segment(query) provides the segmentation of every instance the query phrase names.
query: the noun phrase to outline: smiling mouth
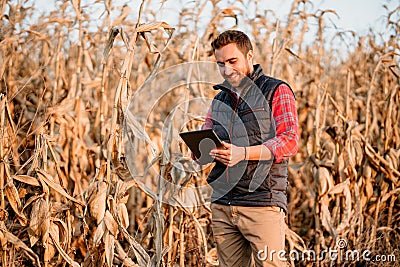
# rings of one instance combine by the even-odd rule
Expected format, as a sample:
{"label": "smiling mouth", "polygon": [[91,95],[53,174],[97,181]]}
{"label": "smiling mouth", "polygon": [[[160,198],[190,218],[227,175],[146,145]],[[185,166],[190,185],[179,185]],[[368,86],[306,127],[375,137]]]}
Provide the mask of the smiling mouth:
{"label": "smiling mouth", "polygon": [[238,73],[234,73],[236,74],[233,74],[229,76],[225,76],[225,79],[228,80],[233,80],[231,81],[236,80],[238,79],[240,75]]}

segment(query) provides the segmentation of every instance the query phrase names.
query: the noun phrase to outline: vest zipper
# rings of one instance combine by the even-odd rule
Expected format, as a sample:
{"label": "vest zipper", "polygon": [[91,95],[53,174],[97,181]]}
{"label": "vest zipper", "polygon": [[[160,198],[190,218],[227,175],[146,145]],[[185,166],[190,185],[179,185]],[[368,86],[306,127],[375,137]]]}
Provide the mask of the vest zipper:
{"label": "vest zipper", "polygon": [[[234,111],[231,118],[230,130],[229,135],[231,139],[231,143],[232,145],[233,129],[234,121],[236,112],[237,112],[239,101],[240,96],[235,96],[235,100]],[[227,166],[226,169],[226,179],[229,184],[230,184],[229,179],[229,166]],[[229,193],[229,199],[228,204],[231,205],[232,199],[232,188]]]}
{"label": "vest zipper", "polygon": [[253,110],[251,109],[246,111],[241,114],[242,116],[250,113],[254,113],[256,111],[262,111],[266,109],[262,107],[258,108],[257,108]]}

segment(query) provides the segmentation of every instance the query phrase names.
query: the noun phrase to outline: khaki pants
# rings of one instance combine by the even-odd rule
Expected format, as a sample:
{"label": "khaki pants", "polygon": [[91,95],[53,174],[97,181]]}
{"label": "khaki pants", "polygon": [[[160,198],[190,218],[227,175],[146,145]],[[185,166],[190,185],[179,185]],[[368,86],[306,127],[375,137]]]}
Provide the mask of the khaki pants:
{"label": "khaki pants", "polygon": [[255,266],[259,267],[264,266],[287,266],[279,260],[278,253],[284,250],[285,236],[285,214],[279,207],[254,207],[232,206],[211,203],[212,217],[212,226],[213,232],[217,245],[218,256],[220,267],[240,267]]}

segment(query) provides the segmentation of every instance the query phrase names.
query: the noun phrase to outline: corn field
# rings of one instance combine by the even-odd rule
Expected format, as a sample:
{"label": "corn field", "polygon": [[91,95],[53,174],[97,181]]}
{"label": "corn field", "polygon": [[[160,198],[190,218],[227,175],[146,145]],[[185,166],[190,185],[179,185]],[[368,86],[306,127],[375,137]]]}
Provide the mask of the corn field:
{"label": "corn field", "polygon": [[[387,11],[385,18],[386,33],[376,32],[372,29],[365,35],[334,29],[330,18],[340,15],[334,10],[314,10],[311,0],[293,0],[284,23],[278,20],[273,11],[262,8],[262,1],[252,0],[223,1],[205,0],[190,2],[182,7],[177,23],[157,20],[157,12],[163,9],[164,2],[142,1],[138,10],[112,1],[55,0],[56,10],[46,14],[39,14],[33,1],[0,1],[0,180],[0,263],[6,266],[219,266],[211,226],[211,211],[203,191],[186,189],[205,187],[208,169],[197,170],[189,158],[187,149],[179,143],[177,129],[195,130],[203,123],[193,109],[183,108],[171,118],[174,99],[211,98],[216,94],[208,85],[187,83],[196,71],[167,74],[181,83],[174,91],[160,98],[156,74],[179,64],[214,61],[210,43],[222,30],[243,27],[253,40],[255,60],[262,65],[267,74],[287,81],[295,90],[300,128],[299,152],[290,160],[286,244],[287,251],[315,251],[317,256],[330,249],[345,253],[345,249],[371,252],[370,257],[381,254],[392,261],[371,261],[350,259],[345,257],[297,260],[287,257],[290,266],[400,266],[400,60],[400,5]],[[156,97],[160,99],[146,118],[140,116],[150,103]],[[90,11],[93,6],[101,11],[101,16],[94,18]],[[246,6],[254,8],[254,16],[246,16]],[[306,37],[311,28],[316,29],[312,37]],[[140,89],[144,98],[137,98]]]}

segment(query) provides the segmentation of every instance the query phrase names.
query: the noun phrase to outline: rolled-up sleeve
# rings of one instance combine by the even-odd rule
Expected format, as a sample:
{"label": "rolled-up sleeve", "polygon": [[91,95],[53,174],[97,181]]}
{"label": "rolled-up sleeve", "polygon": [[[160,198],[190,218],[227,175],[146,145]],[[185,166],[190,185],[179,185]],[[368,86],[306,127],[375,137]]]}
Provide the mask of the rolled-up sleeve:
{"label": "rolled-up sleeve", "polygon": [[271,152],[274,156],[274,161],[279,162],[296,154],[298,149],[298,141],[299,137],[298,132],[298,119],[295,98],[290,88],[287,85],[283,84],[276,89],[272,102],[272,111],[276,127],[276,136],[273,138],[265,142],[264,144]]}

